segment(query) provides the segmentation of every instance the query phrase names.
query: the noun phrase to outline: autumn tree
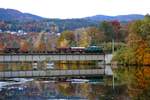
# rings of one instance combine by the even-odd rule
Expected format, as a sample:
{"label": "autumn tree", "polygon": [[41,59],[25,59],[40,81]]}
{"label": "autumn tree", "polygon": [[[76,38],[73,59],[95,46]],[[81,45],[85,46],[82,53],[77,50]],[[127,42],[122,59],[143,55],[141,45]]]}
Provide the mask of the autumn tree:
{"label": "autumn tree", "polygon": [[104,33],[100,31],[95,27],[90,27],[86,28],[86,31],[91,39],[91,45],[98,45],[102,42],[103,42],[105,37]]}
{"label": "autumn tree", "polygon": [[66,48],[64,47],[69,47],[69,40],[70,42],[69,37],[67,41],[65,34],[66,35],[69,35],[67,34],[69,33],[65,32],[63,33],[62,33],[58,39],[57,43],[57,47]]}
{"label": "autumn tree", "polygon": [[77,44],[77,46],[80,46],[83,47],[81,46],[85,47],[89,46],[91,43],[91,38],[85,28],[81,28],[76,30],[75,31],[75,40]]}
{"label": "autumn tree", "polygon": [[112,41],[113,38],[114,40],[114,34],[113,27],[111,23],[106,21],[104,21],[100,23],[99,27],[100,31],[104,32],[104,33],[106,37],[105,36],[105,41]]}
{"label": "autumn tree", "polygon": [[4,51],[4,46],[0,41],[0,53]]}
{"label": "autumn tree", "polygon": [[[120,49],[122,50],[120,54],[121,55],[123,55],[123,59],[121,60],[125,60],[127,56],[127,58],[129,59],[133,60],[134,58],[134,63],[132,62],[131,64],[137,64],[139,65],[144,64],[148,65],[150,64],[148,60],[146,59],[150,58],[150,51],[149,53],[150,43],[149,39],[150,37],[150,27],[149,22],[150,24],[150,17],[148,16],[144,16],[146,17],[142,20],[138,20],[131,23],[130,24],[128,27],[129,27],[129,31],[128,29],[129,34],[127,38],[127,43],[126,52],[123,51],[126,49]],[[130,60],[129,60],[125,63],[128,63],[129,65]],[[128,50],[132,50],[130,52],[126,53]],[[134,54],[134,56],[129,56],[130,54]],[[132,57],[130,58],[128,58],[128,57]],[[118,56],[119,58],[119,55]]]}
{"label": "autumn tree", "polygon": [[71,47],[72,46],[76,46],[75,35],[73,31],[64,31],[63,33],[62,31],[61,38],[64,38],[64,42],[65,40],[68,41],[69,46]]}
{"label": "autumn tree", "polygon": [[45,52],[46,48],[46,46],[43,40],[42,41],[42,37],[44,33],[39,33],[36,39],[35,38],[35,42],[33,46],[33,51],[38,52]]}
{"label": "autumn tree", "polygon": [[22,39],[21,41],[20,39],[20,51],[23,52],[28,52],[29,50],[29,44],[26,40]]}

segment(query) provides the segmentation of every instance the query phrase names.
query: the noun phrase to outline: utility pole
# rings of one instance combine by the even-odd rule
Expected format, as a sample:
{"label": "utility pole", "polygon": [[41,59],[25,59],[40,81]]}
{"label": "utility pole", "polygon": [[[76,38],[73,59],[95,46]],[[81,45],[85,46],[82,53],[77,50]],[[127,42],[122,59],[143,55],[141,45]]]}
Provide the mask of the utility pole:
{"label": "utility pole", "polygon": [[44,38],[45,46],[45,53],[48,53],[48,45],[47,47],[48,43],[48,38],[45,34]]}
{"label": "utility pole", "polygon": [[114,39],[112,39],[112,55],[114,52]]}

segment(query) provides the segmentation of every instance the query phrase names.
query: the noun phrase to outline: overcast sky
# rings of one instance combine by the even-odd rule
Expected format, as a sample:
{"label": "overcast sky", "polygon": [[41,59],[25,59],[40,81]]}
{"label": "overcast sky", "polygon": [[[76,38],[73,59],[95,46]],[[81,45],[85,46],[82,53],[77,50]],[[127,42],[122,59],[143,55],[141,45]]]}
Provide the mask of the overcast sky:
{"label": "overcast sky", "polygon": [[109,15],[113,16],[117,15],[134,14],[144,14],[150,13],[150,0],[0,0],[0,8],[10,8],[19,10],[23,12],[26,12],[49,18],[79,18],[88,16],[99,15]]}

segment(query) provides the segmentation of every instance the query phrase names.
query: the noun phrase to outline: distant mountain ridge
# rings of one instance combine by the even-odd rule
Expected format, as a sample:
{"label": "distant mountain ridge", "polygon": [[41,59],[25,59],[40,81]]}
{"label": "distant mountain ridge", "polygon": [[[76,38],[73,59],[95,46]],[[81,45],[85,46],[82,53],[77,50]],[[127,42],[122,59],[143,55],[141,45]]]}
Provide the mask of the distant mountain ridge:
{"label": "distant mountain ridge", "polygon": [[43,18],[39,16],[28,13],[23,13],[17,10],[12,9],[8,9],[0,8],[0,20],[9,21],[15,20],[19,21],[24,20],[25,21],[38,20],[42,20]]}
{"label": "distant mountain ridge", "polygon": [[125,15],[111,16],[99,15],[88,17],[85,18],[90,20],[97,21],[102,21],[106,20],[109,21],[113,20],[124,21],[128,21],[126,22],[130,21],[142,19],[144,18],[144,15],[136,14],[128,14],[130,15]]}
{"label": "distant mountain ridge", "polygon": [[90,27],[95,27],[99,26],[100,22],[105,21],[117,20],[121,22],[121,23],[125,23],[125,24],[129,22],[130,21],[141,19],[145,18],[144,17],[144,15],[133,14],[127,15],[116,16],[112,16],[98,15],[89,17],[79,18],[66,19],[50,18],[46,18],[35,15],[28,13],[23,13],[17,10],[12,9],[8,9],[0,8],[0,30],[5,31],[12,31],[23,30],[26,32],[33,32],[50,31],[50,26],[56,26],[58,30],[57,32],[62,32],[66,30],[74,30],[79,28]]}
{"label": "distant mountain ridge", "polygon": [[[22,21],[30,21],[34,20],[39,21],[39,20],[48,19],[46,18],[45,18],[35,15],[28,13],[23,13],[17,10],[12,9],[8,9],[0,8],[0,20],[9,21],[15,20]],[[98,15],[89,17],[81,18],[82,19],[94,21],[102,21],[106,20],[108,21],[112,20],[125,21],[130,21],[134,20],[143,19],[144,17],[144,15],[136,14],[130,14],[128,15],[124,15],[114,16]],[[73,18],[76,19],[81,19],[79,18]],[[61,20],[63,20],[62,18]],[[64,20],[66,20],[65,18]]]}

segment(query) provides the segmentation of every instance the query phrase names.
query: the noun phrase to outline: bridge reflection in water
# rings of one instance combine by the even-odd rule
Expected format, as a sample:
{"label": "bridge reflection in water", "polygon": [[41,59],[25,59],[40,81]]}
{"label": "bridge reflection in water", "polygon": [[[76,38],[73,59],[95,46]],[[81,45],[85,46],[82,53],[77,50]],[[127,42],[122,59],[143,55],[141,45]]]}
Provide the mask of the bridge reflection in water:
{"label": "bridge reflection in water", "polygon": [[111,69],[108,65],[107,67],[104,68],[106,69],[84,69],[78,70],[80,69],[76,70],[43,70],[33,71],[35,70],[31,71],[10,71],[0,72],[0,78],[21,78],[36,77],[59,77],[74,76],[97,76],[101,75],[112,76],[113,74]]}

